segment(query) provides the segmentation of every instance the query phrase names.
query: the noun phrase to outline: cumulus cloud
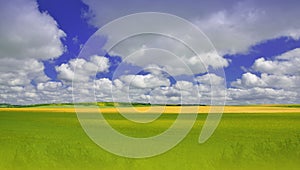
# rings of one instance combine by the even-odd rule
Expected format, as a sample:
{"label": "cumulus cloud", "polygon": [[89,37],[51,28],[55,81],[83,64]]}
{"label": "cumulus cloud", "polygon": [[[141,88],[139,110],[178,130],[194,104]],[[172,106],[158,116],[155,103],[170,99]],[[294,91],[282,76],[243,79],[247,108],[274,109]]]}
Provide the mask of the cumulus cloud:
{"label": "cumulus cloud", "polygon": [[225,84],[225,81],[223,77],[218,76],[215,74],[204,74],[206,75],[198,76],[194,79],[201,84],[216,86],[220,86]]}
{"label": "cumulus cloud", "polygon": [[[178,81],[174,84],[170,84],[169,80],[165,78],[161,77],[155,77],[155,75],[148,74],[146,75],[126,75],[120,78],[113,81],[105,80],[107,86],[111,88],[111,90],[105,89],[106,90],[101,90],[100,86],[96,86],[97,89],[95,95],[100,94],[101,98],[98,99],[105,99],[109,101],[112,101],[111,95],[114,101],[133,102],[143,102],[155,104],[156,103],[165,104],[170,103],[174,103],[193,104],[197,103],[210,104],[212,99],[215,103],[219,101],[224,103],[225,89],[223,84],[225,80],[214,74],[207,74],[202,76],[198,76],[197,79],[204,79],[199,84],[188,81],[184,81],[182,80]],[[212,84],[210,83],[215,83],[213,91],[216,94],[212,94]],[[135,77],[139,82],[134,82]],[[206,80],[210,78],[213,80]]]}
{"label": "cumulus cloud", "polygon": [[296,48],[296,49],[289,51],[279,56],[275,57],[275,60],[267,60],[263,58],[260,58],[255,61],[253,66],[251,67],[255,70],[254,71],[266,73],[270,74],[283,75],[300,75],[300,66],[299,68],[300,62],[300,48]]}
{"label": "cumulus cloud", "polygon": [[50,81],[46,81],[48,82],[39,83],[37,84],[35,93],[38,95],[36,98],[37,101],[44,103],[63,103],[72,102],[72,94],[71,87],[69,86],[67,86],[60,82]]}
{"label": "cumulus cloud", "polygon": [[72,88],[61,83],[62,82],[50,81],[46,81],[48,82],[39,83],[36,85],[29,84],[25,86],[11,86],[7,87],[3,86],[1,87],[2,95],[1,93],[0,103],[21,104],[25,105],[27,104],[48,103],[65,103],[72,102]]}
{"label": "cumulus cloud", "polygon": [[300,81],[299,76],[292,75],[294,76],[284,75],[271,75],[264,73],[263,73],[259,76],[256,75],[248,72],[248,73],[243,74],[241,79],[238,79],[230,84],[234,87],[243,88],[262,87],[266,87],[280,89],[286,89],[297,88],[299,85],[299,79]]}
{"label": "cumulus cloud", "polygon": [[169,86],[170,84],[170,83],[169,79],[152,75],[153,74],[148,74],[146,75],[126,75],[121,77],[120,79],[124,82],[130,86],[137,88],[151,88],[163,86]]}
{"label": "cumulus cloud", "polygon": [[44,65],[42,62],[35,59],[15,59],[12,58],[8,59],[0,59],[1,66],[3,65],[0,69],[0,89],[1,93],[0,98],[0,103],[23,104],[49,103],[72,102],[72,89],[70,85],[55,81],[51,81],[49,77],[44,74]]}
{"label": "cumulus cloud", "polygon": [[85,59],[80,58],[78,59],[73,59],[68,62],[56,67],[56,71],[58,72],[58,77],[59,79],[67,82],[76,81],[87,81],[91,79],[93,77],[95,77],[96,73],[108,71],[109,66],[109,62],[108,58],[102,56],[94,55],[93,54],[88,61]]}
{"label": "cumulus cloud", "polygon": [[20,104],[33,103],[38,102],[38,94],[36,93],[36,89],[35,85],[38,84],[49,81],[49,78],[43,73],[44,67],[43,63],[35,59],[19,59],[17,60],[12,58],[10,59],[0,59],[1,66],[0,69],[0,86],[1,90],[0,103],[9,103]]}
{"label": "cumulus cloud", "polygon": [[44,81],[50,79],[43,73],[44,67],[43,63],[34,59],[21,60],[11,59],[0,59],[0,62],[2,66],[0,68],[0,78],[1,76],[0,83],[3,85],[20,85],[20,86],[29,84],[33,81],[35,82],[39,82]]}
{"label": "cumulus cloud", "polygon": [[299,64],[300,55],[299,48],[292,50],[275,57],[273,60],[268,60],[264,58],[260,58],[255,61],[251,69],[259,75],[248,72],[243,74],[241,78],[231,83],[233,88],[229,88],[229,96],[233,101],[237,102],[239,98],[241,102],[260,103],[291,103],[296,102],[300,100],[300,93],[299,89],[300,85],[300,77]]}
{"label": "cumulus cloud", "polygon": [[[172,103],[193,104],[200,103],[207,104],[211,104],[211,100],[216,100],[214,103],[215,105],[217,100],[224,103],[224,88],[217,88],[216,86],[214,90],[215,94],[212,94],[211,86],[211,82],[203,82],[199,84],[188,81],[178,81],[174,84],[170,84],[169,79],[162,77],[157,77],[157,75],[148,74],[146,75],[125,75],[119,79],[112,81],[106,78],[97,79],[92,82],[91,81],[83,83],[84,82],[76,82],[74,87],[75,101],[79,102],[96,101],[104,101],[127,102],[140,102],[156,104],[167,104]],[[211,75],[211,77],[215,77],[217,80],[222,78],[215,75]]]}
{"label": "cumulus cloud", "polygon": [[243,88],[256,87],[264,87],[268,85],[260,78],[254,74],[248,72],[244,74],[243,74],[241,79],[238,79],[230,84],[233,85],[231,86]]}
{"label": "cumulus cloud", "polygon": [[58,24],[50,15],[46,13],[42,13],[38,10],[38,6],[36,1],[30,0],[15,0],[11,1],[1,1],[0,10],[0,14],[1,18],[0,23],[0,38],[1,36],[0,45],[0,58],[13,58],[20,59],[25,58],[46,59],[59,57],[64,51],[64,47],[60,40],[67,36],[62,30],[58,28]]}
{"label": "cumulus cloud", "polygon": [[286,90],[282,89],[264,88],[256,87],[252,87],[254,88],[244,89],[230,88],[227,93],[229,94],[228,98],[228,103],[233,104],[263,104],[282,103],[292,103],[297,102],[297,95],[298,94],[293,91]]}

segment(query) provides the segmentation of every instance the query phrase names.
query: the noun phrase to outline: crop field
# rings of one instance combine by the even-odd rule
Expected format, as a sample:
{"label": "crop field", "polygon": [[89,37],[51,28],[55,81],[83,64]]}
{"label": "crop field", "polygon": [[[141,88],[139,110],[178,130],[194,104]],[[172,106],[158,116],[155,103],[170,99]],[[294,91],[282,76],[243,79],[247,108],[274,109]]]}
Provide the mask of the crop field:
{"label": "crop field", "polygon": [[[147,169],[185,169],[189,170],[194,169],[296,169],[300,169],[300,105],[260,105],[256,106],[226,106],[222,119],[214,134],[203,144],[198,143],[199,135],[210,107],[201,105],[197,119],[192,129],[182,142],[167,152],[154,157],[139,159],[133,159],[117,156],[104,150],[91,141],[82,128],[72,107],[54,106],[19,108],[0,108],[0,169]],[[127,120],[117,112],[120,111],[135,114],[135,109],[145,114],[155,114],[162,109],[160,106],[154,107],[150,111],[148,106],[143,106],[132,108],[124,107],[119,109],[104,106],[101,109],[110,125],[123,134],[136,137],[148,137],[161,133],[171,126],[177,116],[179,106],[167,106],[161,116],[153,122],[145,124],[135,123]]]}

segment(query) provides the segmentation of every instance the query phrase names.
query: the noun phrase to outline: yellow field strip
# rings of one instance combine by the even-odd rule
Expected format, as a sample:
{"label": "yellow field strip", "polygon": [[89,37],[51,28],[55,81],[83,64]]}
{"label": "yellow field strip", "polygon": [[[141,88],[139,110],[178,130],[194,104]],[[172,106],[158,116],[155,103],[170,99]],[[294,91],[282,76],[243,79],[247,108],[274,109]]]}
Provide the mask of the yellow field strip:
{"label": "yellow field strip", "polygon": [[[212,108],[218,110],[217,112],[221,111],[223,107],[215,106],[216,107],[208,106],[199,106],[201,107],[193,106],[165,106],[167,107],[159,106],[155,106],[151,107],[134,107],[112,108],[100,108],[99,110],[103,113],[115,113],[119,112],[124,113],[180,113],[178,112],[187,113],[194,113],[198,110],[198,113],[208,113]],[[265,106],[224,106],[224,113],[300,113],[300,108],[277,107]],[[10,111],[31,112],[59,112],[74,113],[75,109],[73,108],[65,108],[60,108],[0,108],[0,112],[3,111]],[[80,108],[81,109],[76,109],[76,111],[83,112],[93,112],[98,111],[98,109]],[[212,114],[216,111],[211,111]]]}

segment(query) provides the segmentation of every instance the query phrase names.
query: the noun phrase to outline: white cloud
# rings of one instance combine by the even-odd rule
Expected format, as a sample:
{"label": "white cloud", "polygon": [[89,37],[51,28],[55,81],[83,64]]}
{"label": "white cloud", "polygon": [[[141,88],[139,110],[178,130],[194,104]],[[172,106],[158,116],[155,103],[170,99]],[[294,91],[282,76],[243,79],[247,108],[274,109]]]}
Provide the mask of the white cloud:
{"label": "white cloud", "polygon": [[201,84],[216,86],[222,86],[222,85],[224,86],[225,85],[225,81],[224,78],[221,77],[211,73],[212,74],[207,74],[200,76],[198,76],[194,79]]}
{"label": "white cloud", "polygon": [[72,99],[70,95],[72,93],[66,93],[66,89],[61,82],[51,82],[47,76],[43,73],[44,67],[43,63],[35,59],[12,59],[0,59],[0,62],[3,67],[0,67],[0,88],[1,94],[0,99],[0,103],[25,104],[43,103],[56,102],[71,102],[70,99]]}
{"label": "white cloud", "polygon": [[[76,81],[74,85],[75,102],[82,102],[105,101],[128,102],[136,102],[159,103],[163,104],[170,103],[177,103],[190,104],[199,103],[199,98],[201,103],[210,104],[211,98],[211,91],[209,82],[202,81],[202,84],[197,85],[189,81],[177,81],[175,84],[171,85],[168,79],[157,75],[147,74],[149,75],[128,75],[112,81],[106,78],[86,81]],[[48,103],[68,102],[72,102],[72,86],[65,82],[43,81],[45,82],[40,82],[35,86],[30,83],[24,86],[6,86],[8,87],[1,86],[1,90],[10,88],[8,93],[3,93],[0,102],[7,102],[17,104]],[[222,92],[221,87],[218,92]],[[214,75],[210,77],[216,76]]]}
{"label": "white cloud", "polygon": [[194,87],[194,86],[192,82],[186,81],[177,81],[175,85],[174,86],[175,88],[180,90],[181,89],[186,90],[195,88]]}
{"label": "white cloud", "polygon": [[42,90],[47,89],[51,91],[55,91],[59,88],[63,86],[64,85],[60,82],[53,82],[49,81],[49,82],[42,83],[38,83],[37,86],[37,90]]}
{"label": "white cloud", "polygon": [[28,85],[33,81],[36,83],[44,81],[47,81],[49,78],[44,74],[43,69],[44,71],[44,66],[42,62],[40,62],[35,59],[21,59],[23,60],[17,59],[0,59],[1,66],[0,69],[0,84],[3,86],[21,86]]}
{"label": "white cloud", "polygon": [[162,77],[150,74],[146,74],[148,75],[125,75],[119,78],[122,80],[122,81],[131,87],[138,88],[153,88],[163,86],[169,86],[170,84],[170,83],[169,79]]}
{"label": "white cloud", "polygon": [[256,71],[270,74],[283,75],[296,75],[294,74],[300,75],[300,66],[299,68],[300,62],[300,48],[296,48],[296,49],[290,51],[283,54],[279,56],[275,57],[275,60],[267,60],[263,58],[260,58],[255,61],[253,66],[251,67]]}
{"label": "white cloud", "polygon": [[264,87],[280,89],[293,89],[299,87],[300,77],[298,76],[292,75],[294,76],[284,75],[271,75],[264,73],[262,73],[260,77],[248,72],[248,73],[243,74],[241,79],[239,79],[231,83],[232,86],[234,87],[243,88]]}
{"label": "white cloud", "polygon": [[12,1],[1,1],[0,8],[0,14],[1,18],[0,23],[0,58],[15,58],[20,59],[25,58],[46,59],[59,57],[64,51],[64,47],[60,40],[67,36],[62,30],[58,28],[58,24],[50,15],[46,13],[42,13],[38,10],[38,6],[36,2],[32,0],[14,0]]}
{"label": "white cloud", "polygon": [[300,75],[299,66],[300,52],[299,48],[287,52],[275,57],[273,60],[267,60],[263,58],[260,58],[255,61],[252,67],[253,71],[259,72],[259,76],[249,72],[243,74],[241,78],[231,83],[232,87],[228,91],[229,97],[233,103],[241,103],[245,102],[252,103],[295,103],[299,102],[300,98],[300,89],[299,91],[300,83]]}
{"label": "white cloud", "polygon": [[[145,75],[125,75],[119,79],[112,81],[106,78],[99,79],[92,82],[82,83],[84,82],[75,82],[75,96],[78,101],[95,101],[95,96],[97,101],[105,101],[128,102],[135,102],[158,103],[163,104],[170,103],[174,103],[193,104],[197,103],[210,104],[212,96],[210,83],[206,84],[205,83],[197,85],[189,81],[178,81],[174,84],[171,85],[168,79],[161,77],[157,77],[151,74]],[[224,99],[224,88],[219,88],[215,87],[214,101],[217,97],[222,103],[222,95]],[[215,75],[211,75],[211,77],[215,77],[218,79],[222,79]]]}
{"label": "white cloud", "polygon": [[267,85],[264,80],[263,80],[254,74],[248,72],[244,74],[243,74],[241,79],[237,79],[236,81],[231,83],[232,86],[237,87],[243,88],[256,87],[266,87]]}
{"label": "white cloud", "polygon": [[[215,94],[212,96],[211,84],[209,80],[205,81],[198,85],[193,83],[189,81],[178,81],[174,84],[171,85],[167,79],[162,79],[162,77],[157,77],[157,80],[153,81],[153,75],[150,74],[146,75],[138,75],[137,77],[132,75],[128,75],[114,81],[112,87],[112,92],[115,100],[119,101],[132,102],[140,102],[159,103],[163,104],[170,103],[174,103],[193,104],[197,103],[210,104],[213,96],[216,104],[217,98],[221,103],[225,95],[224,88],[220,82],[224,82],[221,77],[211,74],[212,81],[219,85],[214,86],[214,90]],[[140,80],[133,86],[134,77]],[[207,75],[203,75],[204,79],[210,78]],[[107,96],[112,94],[106,93]],[[201,79],[201,75],[197,78]],[[120,83],[122,85],[116,85]],[[131,84],[128,83],[131,82]]]}
{"label": "white cloud", "polygon": [[[89,61],[86,60],[81,58],[77,59],[72,59],[67,63],[65,63],[59,66],[56,66],[56,70],[58,73],[58,78],[64,81],[71,82],[74,77],[74,81],[87,81],[91,79],[93,77],[95,77],[96,73],[108,71],[109,66],[109,62],[108,58],[101,56],[94,55],[92,56],[91,56]],[[75,76],[74,73],[74,69],[76,69],[75,72]]]}
{"label": "white cloud", "polygon": [[242,89],[238,89],[232,88],[228,89],[228,91],[229,97],[231,101],[227,101],[231,104],[263,104],[282,103],[292,103],[297,102],[297,93],[296,93],[292,91],[282,90],[284,89],[277,90],[272,88],[268,88],[252,87],[254,88]]}

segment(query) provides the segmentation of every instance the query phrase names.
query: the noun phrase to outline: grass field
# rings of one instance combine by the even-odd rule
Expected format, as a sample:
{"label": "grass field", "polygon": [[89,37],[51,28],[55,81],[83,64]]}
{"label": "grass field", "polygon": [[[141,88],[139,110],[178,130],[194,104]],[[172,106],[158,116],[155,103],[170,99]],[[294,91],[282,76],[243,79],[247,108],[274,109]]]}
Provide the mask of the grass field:
{"label": "grass field", "polygon": [[[81,127],[72,108],[0,108],[0,169],[165,169],[278,169],[300,169],[300,109],[297,104],[295,107],[277,106],[256,106],[226,107],[221,122],[213,135],[205,144],[198,144],[198,137],[206,117],[208,108],[203,107],[192,130],[184,140],[174,148],[164,154],[144,159],[132,159],[120,157],[104,151],[90,140]],[[118,114],[105,114],[105,117],[112,126],[119,131],[130,136],[143,137],[155,135],[162,132],[168,128],[176,118],[178,114],[172,113],[177,108],[169,106],[167,110],[168,114],[164,114],[155,122],[147,124],[139,124],[128,121]],[[106,113],[116,112],[107,108]],[[139,109],[147,109],[142,107]]]}

